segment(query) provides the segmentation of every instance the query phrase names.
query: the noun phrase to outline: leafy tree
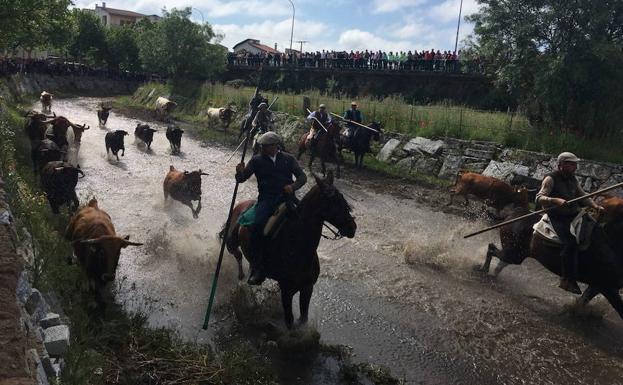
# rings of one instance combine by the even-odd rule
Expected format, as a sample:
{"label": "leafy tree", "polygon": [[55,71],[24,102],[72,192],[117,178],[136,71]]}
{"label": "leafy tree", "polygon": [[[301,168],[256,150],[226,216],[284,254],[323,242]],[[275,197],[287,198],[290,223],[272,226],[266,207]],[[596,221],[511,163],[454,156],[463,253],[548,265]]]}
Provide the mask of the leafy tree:
{"label": "leafy tree", "polygon": [[72,15],[74,28],[69,49],[69,53],[76,59],[80,61],[86,58],[88,62],[99,64],[104,60],[107,51],[105,30],[101,20],[94,13],[84,10],[74,9]]}
{"label": "leafy tree", "polygon": [[146,70],[175,78],[207,78],[225,68],[226,56],[222,48],[210,42],[218,38],[208,23],[200,25],[190,21],[191,7],[180,10],[174,9],[170,12],[164,11],[164,18],[157,23],[143,25],[138,28],[142,29],[139,38],[139,56]]}
{"label": "leafy tree", "polygon": [[124,26],[116,28],[110,28],[106,29],[106,42],[107,50],[105,59],[110,69],[119,69],[132,71],[136,71],[140,70],[139,50],[137,45],[136,38],[137,32],[130,26]]}
{"label": "leafy tree", "polygon": [[588,137],[601,137],[614,134],[620,129],[623,118],[623,93],[615,86],[623,81],[623,0],[478,0],[481,5],[479,12],[469,18],[475,25],[475,37],[470,48],[488,60],[488,72],[495,76],[498,85],[517,98],[522,106],[535,121],[540,120],[563,131],[577,132]]}

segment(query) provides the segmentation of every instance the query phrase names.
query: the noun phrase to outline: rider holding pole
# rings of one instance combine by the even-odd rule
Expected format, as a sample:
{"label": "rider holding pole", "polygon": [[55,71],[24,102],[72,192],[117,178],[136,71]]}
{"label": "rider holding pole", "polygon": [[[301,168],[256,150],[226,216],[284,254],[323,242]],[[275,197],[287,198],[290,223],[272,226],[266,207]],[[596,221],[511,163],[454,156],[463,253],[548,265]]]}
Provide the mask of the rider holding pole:
{"label": "rider holding pole", "polygon": [[320,134],[332,121],[329,113],[327,112],[325,104],[320,104],[317,110],[309,114],[306,119],[308,122],[311,121],[311,127],[309,136],[310,142],[310,151],[313,155],[315,153],[316,145]]}
{"label": "rider holding pole", "polygon": [[346,120],[346,135],[349,141],[351,139],[358,127],[355,123],[363,123],[363,116],[360,110],[357,109],[357,104],[354,100],[351,103],[351,109],[346,111],[343,116],[344,120]]}
{"label": "rider holding pole", "polygon": [[268,131],[257,140],[261,148],[260,154],[253,156],[247,165],[243,161],[237,165],[235,178],[238,183],[242,183],[249,179],[251,175],[255,175],[257,180],[259,193],[255,207],[255,218],[250,229],[251,233],[249,250],[245,253],[251,262],[251,272],[247,283],[253,285],[259,285],[266,279],[263,267],[263,228],[278,206],[306,183],[307,177],[293,156],[279,150],[278,146],[281,140],[278,134]]}

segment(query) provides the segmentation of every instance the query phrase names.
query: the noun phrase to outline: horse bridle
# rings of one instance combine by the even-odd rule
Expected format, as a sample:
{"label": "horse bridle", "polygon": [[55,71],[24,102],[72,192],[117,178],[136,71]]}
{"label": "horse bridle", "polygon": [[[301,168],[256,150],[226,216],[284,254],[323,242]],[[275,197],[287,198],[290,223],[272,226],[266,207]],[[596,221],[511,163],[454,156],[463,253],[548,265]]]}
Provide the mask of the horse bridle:
{"label": "horse bridle", "polygon": [[328,236],[324,235],[321,231],[321,236],[326,239],[329,240],[338,240],[342,238],[343,238],[343,236],[340,232],[335,230],[327,224],[325,223],[323,223],[324,227],[326,227],[332,234],[333,232],[333,237]]}

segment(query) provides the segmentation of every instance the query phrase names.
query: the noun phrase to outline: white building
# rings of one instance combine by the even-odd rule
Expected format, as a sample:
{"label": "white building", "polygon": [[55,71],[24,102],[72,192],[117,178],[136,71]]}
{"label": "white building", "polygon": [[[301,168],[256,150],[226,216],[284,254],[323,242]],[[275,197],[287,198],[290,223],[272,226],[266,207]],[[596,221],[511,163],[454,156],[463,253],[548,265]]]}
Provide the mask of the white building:
{"label": "white building", "polygon": [[259,40],[255,39],[246,39],[240,42],[233,46],[234,53],[237,53],[243,51],[255,54],[263,53],[268,54],[268,53],[272,54],[279,53],[277,49],[277,45],[275,42],[275,49],[268,46],[261,44]]}
{"label": "white building", "polygon": [[95,13],[101,20],[104,26],[121,26],[135,23],[144,18],[147,18],[153,21],[157,21],[161,18],[156,15],[146,15],[131,11],[112,8],[107,7],[105,2],[102,2],[102,6],[95,5]]}

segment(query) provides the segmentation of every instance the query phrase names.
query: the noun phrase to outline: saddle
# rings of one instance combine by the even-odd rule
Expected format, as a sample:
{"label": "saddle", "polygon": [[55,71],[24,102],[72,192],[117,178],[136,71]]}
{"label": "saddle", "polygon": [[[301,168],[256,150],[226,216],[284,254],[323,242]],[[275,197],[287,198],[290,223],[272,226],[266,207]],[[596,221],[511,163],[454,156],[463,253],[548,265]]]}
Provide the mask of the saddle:
{"label": "saddle", "polygon": [[[591,243],[592,235],[596,222],[585,210],[582,210],[573,220],[570,225],[570,232],[575,238],[581,252],[588,249]],[[540,221],[533,226],[534,234],[537,234],[546,240],[557,245],[563,245],[555,230],[547,214],[544,214]]]}
{"label": "saddle", "polygon": [[[279,205],[264,227],[263,232],[264,237],[274,239],[279,233],[285,221],[288,210],[287,204],[284,202]],[[255,204],[254,204],[242,213],[237,222],[242,226],[249,226],[253,224],[255,220]]]}

